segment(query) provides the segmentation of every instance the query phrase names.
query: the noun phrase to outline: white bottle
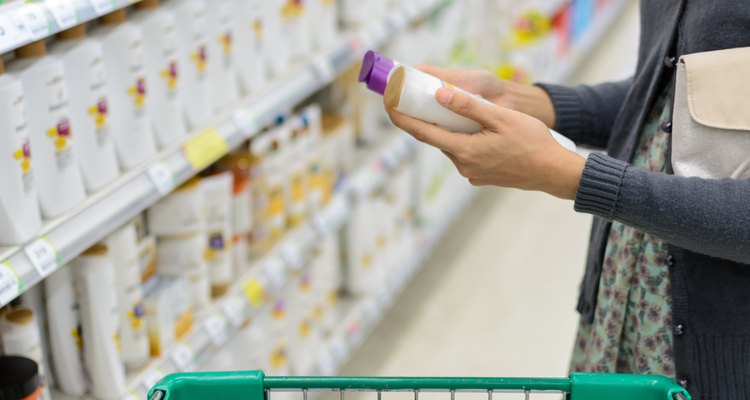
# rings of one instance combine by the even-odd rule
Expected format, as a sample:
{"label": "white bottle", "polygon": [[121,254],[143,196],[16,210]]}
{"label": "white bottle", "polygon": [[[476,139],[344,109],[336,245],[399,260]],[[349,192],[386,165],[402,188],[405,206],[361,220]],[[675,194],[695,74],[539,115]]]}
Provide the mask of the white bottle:
{"label": "white bottle", "polygon": [[204,0],[209,29],[208,52],[209,56],[207,68],[211,87],[211,99],[215,112],[219,112],[225,109],[231,104],[237,101],[239,97],[239,87],[236,70],[239,66],[237,64],[237,48],[247,43],[236,42],[236,32],[233,17],[232,0]]}
{"label": "white bottle", "polygon": [[267,21],[264,22],[264,0],[233,0],[233,17],[238,46],[235,46],[238,66],[237,70],[241,87],[245,94],[256,91],[266,82],[267,76],[266,63],[264,57],[267,57],[264,45],[264,39]]}
{"label": "white bottle", "polygon": [[159,238],[157,248],[157,271],[159,276],[181,276],[185,278],[189,286],[192,308],[196,311],[204,310],[210,305],[211,295],[211,286],[207,261],[207,236],[202,229],[194,233]]}
{"label": "white bottle", "polygon": [[141,29],[143,33],[146,58],[146,78],[148,83],[149,97],[149,112],[159,147],[164,148],[176,142],[185,137],[187,130],[182,112],[182,102],[180,94],[183,84],[182,70],[184,66],[179,63],[178,58],[176,21],[173,13],[164,7],[159,7],[159,0],[145,0],[135,4],[138,11],[130,21]]}
{"label": "white bottle", "polygon": [[56,386],[67,395],[80,397],[84,395],[87,389],[87,385],[84,373],[81,350],[83,346],[80,328],[79,306],[75,291],[72,268],[65,267],[59,269],[45,279],[44,284],[52,361],[56,377]]}
{"label": "white bottle", "polygon": [[283,11],[288,0],[265,0],[262,7],[264,27],[264,56],[268,70],[271,76],[277,77],[286,72],[292,60],[292,50],[289,41],[289,33],[283,29]]}
{"label": "white bottle", "polygon": [[108,99],[111,106],[110,119],[110,128],[121,167],[125,170],[131,169],[153,157],[157,151],[155,138],[148,117],[147,82],[145,64],[144,38],[142,32],[131,23],[127,22],[125,9],[121,9],[104,16],[100,19],[102,26],[91,35],[100,40],[104,51],[104,63],[107,76],[107,89]]}
{"label": "white bottle", "polygon": [[228,171],[201,178],[201,189],[203,193],[203,207],[206,217],[207,249],[206,257],[210,276],[212,297],[219,297],[226,293],[230,286],[233,278],[232,269],[232,258],[229,250],[231,234],[232,174]]}
{"label": "white bottle", "polygon": [[13,245],[22,243],[32,238],[39,230],[41,226],[41,220],[31,161],[31,148],[28,135],[28,126],[26,120],[25,101],[21,82],[11,75],[5,74],[2,60],[0,60],[0,179],[3,183],[4,188],[0,192],[0,245]]}
{"label": "white bottle", "polygon": [[96,244],[72,261],[70,266],[75,270],[80,296],[80,312],[82,324],[82,332],[84,343],[84,358],[89,374],[92,395],[99,399],[119,399],[125,395],[126,387],[125,372],[120,353],[120,337],[119,316],[115,290],[115,268],[106,246]]}
{"label": "white bottle", "polygon": [[[31,359],[37,363],[39,367],[39,373],[43,385],[46,385],[45,377],[49,372],[44,369],[45,364],[43,358],[42,345],[40,331],[40,326],[34,312],[31,308],[17,308],[5,314],[0,322],[0,334],[3,344],[4,355],[9,355],[22,356]],[[43,399],[49,399],[50,398],[47,386],[43,388]]]}
{"label": "white bottle", "polygon": [[50,53],[61,59],[65,67],[66,81],[69,97],[71,121],[76,133],[75,148],[85,185],[90,193],[98,190],[119,176],[119,169],[110,132],[108,115],[109,111],[106,89],[106,77],[103,58],[103,50],[100,41],[87,39],[85,25],[83,24],[62,32],[57,36],[60,40]]}
{"label": "white bottle", "polygon": [[26,109],[32,155],[32,164],[42,215],[47,218],[57,217],[82,202],[86,196],[73,142],[74,138],[62,61],[53,56],[47,55],[44,41],[38,41],[18,49],[16,53],[18,60],[8,70],[20,78],[23,84],[25,103],[31,106]]}
{"label": "white bottle", "polygon": [[208,21],[204,5],[201,0],[178,0],[170,3],[169,7],[174,13],[177,22],[178,50],[178,62],[180,66],[184,84],[181,88],[180,95],[182,99],[184,115],[190,129],[194,129],[208,120],[213,114],[213,108],[211,102],[211,88],[207,68],[210,55],[208,47]]}
{"label": "white bottle", "polygon": [[[476,122],[449,110],[438,103],[435,97],[437,90],[443,87],[450,87],[468,94],[481,101],[493,104],[484,99],[447,84],[438,78],[407,66],[399,65],[392,60],[372,51],[368,51],[365,55],[359,77],[360,82],[365,82],[370,90],[383,94],[385,105],[405,114],[439,126],[451,131],[465,133],[474,133],[481,130],[481,125]],[[568,150],[575,151],[575,144],[569,139],[550,129],[551,134],[555,140]]]}
{"label": "white bottle", "polygon": [[127,369],[132,370],[139,368],[149,361],[149,345],[145,319],[145,309],[138,256],[137,239],[134,225],[129,223],[108,236],[106,241],[115,269],[115,288],[119,312],[120,327],[122,348],[122,359]]}

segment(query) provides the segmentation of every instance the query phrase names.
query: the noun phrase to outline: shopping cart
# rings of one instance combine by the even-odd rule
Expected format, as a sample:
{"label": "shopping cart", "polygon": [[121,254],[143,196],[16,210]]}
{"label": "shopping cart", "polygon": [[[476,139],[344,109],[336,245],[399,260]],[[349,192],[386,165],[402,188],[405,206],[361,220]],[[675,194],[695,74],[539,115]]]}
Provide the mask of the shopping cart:
{"label": "shopping cart", "polygon": [[339,392],[340,399],[345,400],[346,392],[376,392],[379,400],[384,392],[412,392],[415,400],[419,400],[419,392],[445,392],[453,400],[458,392],[482,392],[487,394],[487,399],[492,400],[493,393],[515,392],[524,395],[527,400],[533,392],[562,393],[563,398],[569,400],[691,400],[689,393],[667,377],[648,375],[573,373],[567,378],[442,378],[420,377],[288,377],[264,376],[263,371],[235,371],[230,372],[182,373],[169,375],[156,384],[149,393],[149,400],[272,400],[273,392],[300,392],[302,400],[308,400],[308,392]]}

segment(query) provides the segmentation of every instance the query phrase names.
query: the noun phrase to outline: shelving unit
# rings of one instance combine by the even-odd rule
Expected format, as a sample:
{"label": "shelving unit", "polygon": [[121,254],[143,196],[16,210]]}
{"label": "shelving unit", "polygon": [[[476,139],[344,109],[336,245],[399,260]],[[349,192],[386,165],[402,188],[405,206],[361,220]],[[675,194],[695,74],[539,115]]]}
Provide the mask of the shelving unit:
{"label": "shelving unit", "polygon": [[289,72],[276,78],[262,89],[236,103],[194,132],[185,140],[161,152],[152,160],[122,176],[106,188],[91,196],[82,204],[61,217],[46,222],[38,237],[21,246],[0,249],[0,306],[4,305],[40,281],[115,229],[134,217],[171,191],[176,186],[185,181],[272,122],[278,116],[290,110],[293,106],[331,82],[338,74],[353,64],[366,49],[379,46],[414,21],[424,17],[442,4],[443,0],[435,0],[425,7],[410,3],[386,16],[354,31],[344,34],[337,44],[292,67]]}

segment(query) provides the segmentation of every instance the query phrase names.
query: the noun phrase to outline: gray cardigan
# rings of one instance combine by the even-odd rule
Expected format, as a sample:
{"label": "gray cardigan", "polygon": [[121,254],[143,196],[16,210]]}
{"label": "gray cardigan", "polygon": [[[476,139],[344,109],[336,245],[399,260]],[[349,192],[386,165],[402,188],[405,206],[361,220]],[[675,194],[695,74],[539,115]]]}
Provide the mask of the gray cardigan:
{"label": "gray cardigan", "polygon": [[578,307],[583,319],[592,321],[596,308],[596,300],[604,248],[612,220],[618,220],[660,237],[669,243],[669,255],[665,261],[670,267],[673,303],[672,318],[677,379],[697,398],[750,399],[750,264],[750,201],[750,180],[713,180],[679,177],[669,174],[656,173],[628,165],[647,116],[657,96],[674,76],[675,62],[680,55],[719,49],[750,46],[750,2],[742,0],[641,0],[641,33],[638,65],[634,77],[625,81],[592,86],[569,87],[540,84],[549,94],[556,109],[558,130],[580,144],[607,149],[608,155],[592,154],[587,161],[576,197],[575,210],[596,215]]}

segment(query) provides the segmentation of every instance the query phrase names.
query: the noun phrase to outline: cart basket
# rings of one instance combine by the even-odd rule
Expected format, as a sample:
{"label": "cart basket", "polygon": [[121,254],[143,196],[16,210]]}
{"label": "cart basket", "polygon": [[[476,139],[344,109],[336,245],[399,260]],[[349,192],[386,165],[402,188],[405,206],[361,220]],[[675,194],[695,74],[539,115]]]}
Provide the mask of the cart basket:
{"label": "cart basket", "polygon": [[485,392],[491,400],[493,393],[515,392],[525,394],[528,400],[530,393],[540,392],[549,393],[562,393],[564,398],[570,400],[691,400],[689,393],[670,379],[662,376],[648,375],[573,373],[567,378],[480,378],[466,377],[460,378],[438,377],[297,377],[265,376],[262,371],[235,371],[229,372],[178,373],[166,376],[151,389],[148,400],[271,400],[273,392],[300,392],[303,400],[307,400],[309,392],[339,392],[341,400],[345,399],[345,392],[375,391],[379,400],[382,392],[413,392],[416,400],[421,392],[445,392],[450,394],[450,399],[455,400],[456,392]]}

